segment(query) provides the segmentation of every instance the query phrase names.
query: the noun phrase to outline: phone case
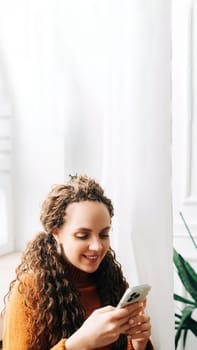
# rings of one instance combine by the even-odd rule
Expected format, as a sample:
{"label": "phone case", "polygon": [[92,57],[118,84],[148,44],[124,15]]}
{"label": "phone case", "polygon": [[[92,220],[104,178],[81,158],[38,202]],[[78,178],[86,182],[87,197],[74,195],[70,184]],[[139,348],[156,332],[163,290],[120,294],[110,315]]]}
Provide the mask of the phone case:
{"label": "phone case", "polygon": [[142,285],[137,286],[130,288],[128,288],[125,292],[117,306],[119,308],[123,307],[132,303],[140,301],[144,299],[148,293],[151,288],[150,285],[146,284],[144,284]]}

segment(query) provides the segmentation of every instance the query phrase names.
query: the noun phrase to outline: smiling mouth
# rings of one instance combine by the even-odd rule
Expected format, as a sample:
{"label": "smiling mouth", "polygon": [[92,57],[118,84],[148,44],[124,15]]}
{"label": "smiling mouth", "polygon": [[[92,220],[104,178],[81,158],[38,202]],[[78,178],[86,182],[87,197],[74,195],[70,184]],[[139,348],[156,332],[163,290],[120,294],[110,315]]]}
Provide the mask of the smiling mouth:
{"label": "smiling mouth", "polygon": [[84,255],[84,257],[90,261],[92,261],[93,262],[98,260],[99,256],[97,255],[90,255],[92,256],[88,255]]}

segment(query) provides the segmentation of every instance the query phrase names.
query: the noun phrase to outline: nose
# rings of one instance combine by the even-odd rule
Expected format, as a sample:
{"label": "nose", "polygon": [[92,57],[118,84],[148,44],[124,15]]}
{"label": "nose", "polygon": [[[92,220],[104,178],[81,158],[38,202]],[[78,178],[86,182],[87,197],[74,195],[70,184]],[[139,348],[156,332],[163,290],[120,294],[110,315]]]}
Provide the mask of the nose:
{"label": "nose", "polygon": [[93,241],[92,239],[89,245],[89,250],[91,250],[98,251],[103,249],[103,247],[102,242],[98,239],[94,239]]}

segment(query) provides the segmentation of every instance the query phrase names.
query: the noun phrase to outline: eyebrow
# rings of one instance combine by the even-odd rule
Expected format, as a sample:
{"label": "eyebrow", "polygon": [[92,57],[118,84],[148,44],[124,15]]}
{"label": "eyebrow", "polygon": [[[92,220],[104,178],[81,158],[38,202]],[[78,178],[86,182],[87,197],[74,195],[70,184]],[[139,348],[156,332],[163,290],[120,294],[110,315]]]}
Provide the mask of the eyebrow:
{"label": "eyebrow", "polygon": [[[78,232],[76,231],[82,231],[91,233],[93,231],[91,229],[83,227],[79,227],[81,228],[78,228],[74,231]],[[107,226],[103,228],[103,230],[102,228],[100,232],[104,232],[102,231],[108,230],[112,227],[111,226]]]}

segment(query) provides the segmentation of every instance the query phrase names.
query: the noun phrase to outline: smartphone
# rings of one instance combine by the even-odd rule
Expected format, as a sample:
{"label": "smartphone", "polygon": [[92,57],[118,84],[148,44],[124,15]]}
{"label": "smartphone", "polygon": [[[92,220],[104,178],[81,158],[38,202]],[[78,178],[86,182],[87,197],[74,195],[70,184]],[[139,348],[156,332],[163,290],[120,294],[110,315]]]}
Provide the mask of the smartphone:
{"label": "smartphone", "polygon": [[132,303],[138,302],[143,300],[151,289],[151,286],[147,284],[143,284],[130,288],[126,289],[126,290],[124,293],[117,306],[119,308],[121,308],[128,305]]}

